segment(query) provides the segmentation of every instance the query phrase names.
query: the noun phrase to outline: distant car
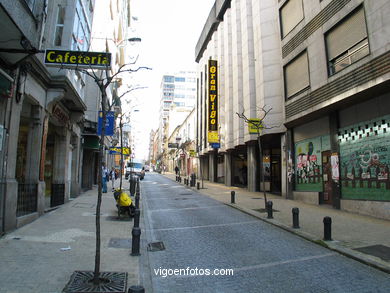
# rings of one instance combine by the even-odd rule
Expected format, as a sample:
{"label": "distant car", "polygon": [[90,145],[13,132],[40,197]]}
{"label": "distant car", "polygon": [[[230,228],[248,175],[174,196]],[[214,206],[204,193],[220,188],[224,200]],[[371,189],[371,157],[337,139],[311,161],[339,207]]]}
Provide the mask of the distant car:
{"label": "distant car", "polygon": [[146,165],[144,166],[145,172],[149,172],[150,170],[150,166],[148,165]]}

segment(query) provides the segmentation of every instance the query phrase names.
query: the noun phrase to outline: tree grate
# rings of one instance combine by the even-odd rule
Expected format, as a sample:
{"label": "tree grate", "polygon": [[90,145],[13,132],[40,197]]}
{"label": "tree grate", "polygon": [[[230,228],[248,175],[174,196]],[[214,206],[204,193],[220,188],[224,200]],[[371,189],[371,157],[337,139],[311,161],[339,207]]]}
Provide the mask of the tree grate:
{"label": "tree grate", "polygon": [[96,285],[92,282],[94,271],[75,271],[72,275],[69,282],[64,289],[63,293],[122,293],[126,293],[127,285],[127,279],[128,277],[127,272],[100,272],[100,283]]}
{"label": "tree grate", "polygon": [[165,250],[165,246],[164,246],[163,242],[151,242],[153,243],[149,243],[147,247],[147,250],[152,252]]}

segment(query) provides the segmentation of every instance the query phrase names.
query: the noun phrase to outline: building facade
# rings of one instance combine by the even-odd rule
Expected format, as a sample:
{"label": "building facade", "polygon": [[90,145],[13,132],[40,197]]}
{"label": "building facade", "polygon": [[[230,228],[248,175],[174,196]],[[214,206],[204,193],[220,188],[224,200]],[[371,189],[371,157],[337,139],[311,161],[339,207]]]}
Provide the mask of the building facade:
{"label": "building facade", "polygon": [[[280,40],[278,29],[278,20],[277,1],[255,1],[238,0],[234,1],[216,1],[210,13],[196,47],[196,60],[199,64],[197,112],[197,145],[200,157],[200,169],[204,178],[216,182],[220,182],[230,186],[241,186],[257,192],[262,187],[260,165],[264,165],[267,171],[264,177],[265,190],[278,194],[283,193],[284,178],[282,174],[284,156],[283,151],[285,130],[284,125],[283,79],[281,71]],[[242,114],[249,119],[262,119],[261,140],[263,157],[260,159],[257,134],[249,133],[247,123],[236,114]],[[264,111],[269,111],[266,117]],[[213,134],[217,137],[209,137]]]}
{"label": "building facade", "polygon": [[390,8],[389,1],[313,1],[292,0],[279,2],[281,29],[285,107],[290,171],[288,189],[291,197],[315,204],[328,204],[340,209],[389,219],[390,193],[389,169],[390,165],[389,133],[390,117],[389,91],[390,75],[389,52],[390,36],[388,32],[390,23],[384,15]]}
{"label": "building facade", "polygon": [[[387,146],[389,138],[389,38],[389,22],[384,15],[390,8],[388,1],[336,0],[311,1],[307,0],[261,1],[233,0],[215,2],[196,48],[196,60],[199,64],[198,80],[197,125],[197,142],[203,173],[209,180],[223,182],[227,185],[245,186],[250,190],[261,190],[262,169],[266,190],[293,199],[315,204],[323,204],[349,211],[389,219],[389,206],[390,202],[389,167],[390,150]],[[263,155],[260,160],[257,135],[250,134],[247,124],[238,117],[237,113],[251,119],[262,118],[260,139]],[[211,112],[216,106],[217,113]]]}
{"label": "building facade", "polygon": [[[52,1],[36,0],[34,1],[0,1],[1,14],[0,19],[4,29],[1,39],[1,66],[6,78],[5,86],[6,100],[2,100],[1,111],[3,136],[1,154],[2,165],[1,182],[2,190],[0,198],[1,205],[2,231],[9,231],[27,223],[42,215],[44,211],[64,203],[72,196],[77,196],[80,190],[80,170],[82,117],[86,108],[83,78],[73,71],[50,68],[43,64],[43,50],[48,48],[53,49],[69,49],[76,45],[85,46],[89,41],[90,26],[92,22],[94,1]],[[81,10],[84,20],[76,19]],[[81,23],[83,24],[83,31],[79,30]]]}
{"label": "building facade", "polygon": [[165,165],[167,169],[169,167],[167,154],[169,150],[168,145],[168,140],[175,128],[183,122],[194,107],[196,100],[196,76],[195,72],[189,71],[181,71],[172,75],[165,75],[162,77],[161,88],[160,111],[159,128],[159,139],[161,143],[158,150],[157,160],[156,165]]}

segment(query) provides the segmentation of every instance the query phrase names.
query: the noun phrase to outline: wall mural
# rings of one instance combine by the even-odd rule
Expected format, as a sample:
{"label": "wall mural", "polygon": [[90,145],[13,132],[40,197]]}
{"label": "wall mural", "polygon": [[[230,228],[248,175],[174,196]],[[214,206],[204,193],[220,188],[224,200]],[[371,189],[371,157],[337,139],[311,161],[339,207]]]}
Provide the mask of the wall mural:
{"label": "wall mural", "polygon": [[330,148],[330,140],[329,135],[308,139],[295,143],[296,174],[296,184],[295,189],[298,191],[323,191],[322,178],[322,168],[321,155],[322,151],[329,150]]}
{"label": "wall mural", "polygon": [[341,186],[342,198],[347,199],[386,200],[390,200],[390,178],[389,174],[390,160],[390,115],[373,120],[359,123],[339,130],[340,156],[341,165],[340,170],[342,182]]}

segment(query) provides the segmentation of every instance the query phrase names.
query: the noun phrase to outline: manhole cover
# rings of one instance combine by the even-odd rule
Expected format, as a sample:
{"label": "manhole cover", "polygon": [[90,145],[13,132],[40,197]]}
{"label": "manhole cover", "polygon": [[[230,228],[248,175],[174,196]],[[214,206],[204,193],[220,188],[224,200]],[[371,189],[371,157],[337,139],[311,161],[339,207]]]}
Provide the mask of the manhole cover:
{"label": "manhole cover", "polygon": [[115,248],[121,248],[130,249],[131,247],[131,239],[115,238],[111,238],[109,242],[108,247]]}
{"label": "manhole cover", "polygon": [[[263,208],[259,209],[252,209],[255,211],[262,213],[267,213],[267,210]],[[279,212],[279,210],[272,209],[273,212]]]}
{"label": "manhole cover", "polygon": [[127,277],[128,277],[126,272],[101,272],[99,278],[101,280],[100,284],[95,285],[92,281],[94,272],[90,271],[75,271],[72,275],[69,282],[66,286],[63,291],[65,293],[100,293],[104,292],[109,293],[126,293],[127,281]]}
{"label": "manhole cover", "polygon": [[153,242],[148,244],[147,250],[152,252],[165,250],[165,246],[164,246],[163,242]]}
{"label": "manhole cover", "polygon": [[355,248],[354,250],[375,256],[380,258],[386,261],[390,261],[390,247],[389,247],[382,245],[374,245],[370,246],[358,248]]}

